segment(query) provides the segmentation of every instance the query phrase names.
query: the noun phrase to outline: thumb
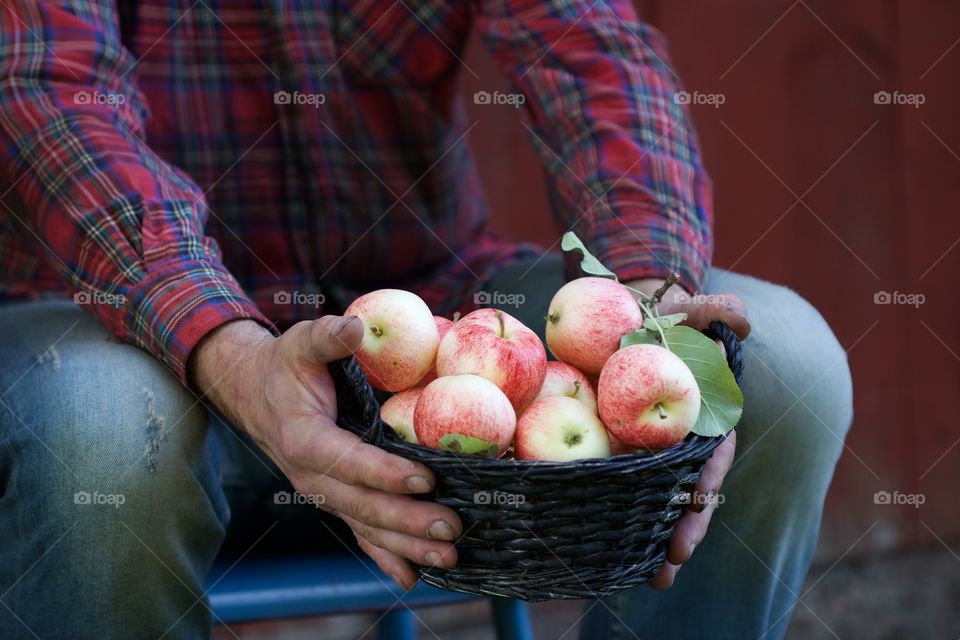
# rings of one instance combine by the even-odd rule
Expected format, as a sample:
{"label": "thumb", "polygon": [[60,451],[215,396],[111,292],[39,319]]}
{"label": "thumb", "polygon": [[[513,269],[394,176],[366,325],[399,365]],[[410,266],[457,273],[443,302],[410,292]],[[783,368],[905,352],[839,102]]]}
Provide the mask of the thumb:
{"label": "thumb", "polygon": [[362,321],[356,316],[325,316],[311,322],[307,330],[301,333],[302,339],[299,351],[306,359],[315,364],[323,364],[348,357],[356,351],[362,343],[364,327]]}

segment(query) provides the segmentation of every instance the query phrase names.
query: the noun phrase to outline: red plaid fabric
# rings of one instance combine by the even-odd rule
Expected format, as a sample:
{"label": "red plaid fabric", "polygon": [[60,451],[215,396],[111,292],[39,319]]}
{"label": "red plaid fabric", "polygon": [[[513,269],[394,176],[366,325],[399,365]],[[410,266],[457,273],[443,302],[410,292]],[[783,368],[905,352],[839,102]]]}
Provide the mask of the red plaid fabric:
{"label": "red plaid fabric", "polygon": [[558,226],[574,229],[621,278],[661,277],[678,270],[687,289],[699,290],[710,257],[711,191],[695,138],[661,36],[638,20],[629,2],[575,0],[425,1],[191,0],[69,1],[5,0],[0,8],[0,297],[10,299],[73,295],[117,337],[150,351],[184,380],[186,358],[205,333],[231,319],[248,318],[281,326],[344,308],[360,291],[396,286],[418,292],[438,314],[469,306],[472,294],[500,267],[537,249],[503,242],[486,231],[484,196],[465,137],[470,127],[458,88],[465,42],[476,29],[514,84],[530,122],[531,139],[547,170]]}

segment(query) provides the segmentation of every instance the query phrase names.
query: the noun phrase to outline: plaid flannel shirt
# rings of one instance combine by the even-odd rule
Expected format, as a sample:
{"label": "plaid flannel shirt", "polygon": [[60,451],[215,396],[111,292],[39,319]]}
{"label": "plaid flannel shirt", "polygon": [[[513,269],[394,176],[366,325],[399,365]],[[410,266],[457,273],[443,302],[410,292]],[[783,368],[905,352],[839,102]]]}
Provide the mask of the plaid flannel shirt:
{"label": "plaid flannel shirt", "polygon": [[536,249],[499,240],[486,230],[483,191],[465,138],[470,126],[458,87],[467,36],[475,29],[524,100],[532,141],[546,169],[557,224],[577,231],[596,255],[622,278],[661,277],[677,270],[686,289],[699,290],[711,256],[711,189],[687,112],[673,97],[679,88],[661,35],[638,20],[630,2],[577,0],[387,1],[215,0],[5,0],[0,12],[0,298],[15,299],[72,295],[117,337],[160,357],[183,382],[188,354],[204,335],[227,321],[244,317],[281,326],[341,309],[359,292],[387,286],[415,290],[438,314],[469,306],[471,295],[497,268]]}

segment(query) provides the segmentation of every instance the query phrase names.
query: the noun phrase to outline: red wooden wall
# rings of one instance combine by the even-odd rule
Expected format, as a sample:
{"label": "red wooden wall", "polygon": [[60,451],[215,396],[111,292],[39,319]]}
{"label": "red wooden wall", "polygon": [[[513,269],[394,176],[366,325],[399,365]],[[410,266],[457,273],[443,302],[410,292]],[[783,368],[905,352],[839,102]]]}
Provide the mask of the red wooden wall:
{"label": "red wooden wall", "polygon": [[[919,544],[936,545],[960,538],[960,521],[954,510],[960,477],[960,449],[956,407],[960,382],[960,331],[956,329],[960,303],[957,280],[960,264],[960,85],[960,4],[953,0],[726,0],[642,0],[637,4],[643,18],[659,27],[670,39],[674,61],[688,89],[725,95],[722,107],[693,106],[708,166],[716,184],[716,264],[788,285],[802,294],[824,313],[849,353],[855,385],[855,422],[829,500],[821,554],[841,554],[876,523],[852,553]],[[478,124],[471,136],[491,198],[495,227],[507,235],[552,245],[560,234],[549,219],[542,174],[514,110],[473,109]],[[465,91],[507,89],[507,83],[475,42],[466,61],[480,79],[465,74]],[[923,493],[922,507],[875,505],[874,492]],[[877,291],[925,294],[922,307],[873,304]],[[920,106],[874,104],[874,92],[922,93],[926,101]]]}

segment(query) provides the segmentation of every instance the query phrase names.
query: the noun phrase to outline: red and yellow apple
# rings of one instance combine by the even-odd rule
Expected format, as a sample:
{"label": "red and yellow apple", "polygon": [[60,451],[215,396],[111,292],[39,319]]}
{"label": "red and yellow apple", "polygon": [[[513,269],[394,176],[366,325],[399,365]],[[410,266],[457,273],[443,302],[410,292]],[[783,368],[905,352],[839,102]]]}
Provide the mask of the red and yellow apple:
{"label": "red and yellow apple", "polygon": [[[436,324],[441,341],[448,331],[453,326],[454,321],[441,316],[434,316],[434,320]],[[417,387],[424,387],[438,377],[436,370],[435,362],[434,362],[427,374],[417,383]]]}
{"label": "red and yellow apple", "polygon": [[516,426],[516,414],[507,396],[492,382],[478,375],[460,374],[437,378],[423,389],[414,411],[414,429],[419,443],[429,447],[438,448],[441,439],[446,435],[458,434],[497,444],[498,456],[506,452],[514,437]]}
{"label": "red and yellow apple", "polygon": [[383,289],[360,296],[345,311],[346,316],[354,315],[360,318],[364,325],[364,335],[362,343],[355,355],[361,368],[374,388],[394,392],[411,388],[430,371],[441,338],[432,314],[426,304],[416,295],[407,291],[392,289]]}
{"label": "red and yellow apple", "polygon": [[697,381],[687,365],[678,356],[661,346],[649,344],[639,344],[629,346],[614,353],[605,364],[600,375],[598,390],[599,413],[603,423],[612,435],[627,446],[655,451],[669,447],[683,440],[696,423],[699,416],[701,397]]}
{"label": "red and yellow apple", "polygon": [[490,308],[474,310],[462,318],[452,326],[444,337],[437,352],[436,367],[438,375],[442,377],[460,374],[475,374],[492,382],[504,392],[518,415],[537,396],[543,384],[546,368],[546,354],[543,344],[535,333],[516,319],[502,311]]}
{"label": "red and yellow apple", "polygon": [[546,372],[544,382],[535,400],[549,397],[561,396],[573,398],[581,402],[590,409],[593,413],[597,414],[597,398],[593,387],[587,377],[581,372],[569,364],[557,361],[548,361],[546,365]]}
{"label": "red and yellow apple", "polygon": [[551,396],[534,401],[526,410],[517,423],[514,448],[516,459],[528,460],[565,461],[587,458],[601,458],[610,456],[610,446],[606,430],[594,411],[582,402],[568,396]]}
{"label": "red and yellow apple", "polygon": [[394,394],[383,403],[380,413],[381,419],[394,429],[403,440],[413,443],[418,443],[414,427],[414,411],[418,400],[424,389],[414,388]]}
{"label": "red and yellow apple", "polygon": [[608,358],[619,349],[622,336],[642,327],[642,315],[638,304],[630,291],[614,280],[596,277],[583,277],[571,281],[559,289],[550,303],[546,326],[546,342],[552,354],[559,360],[575,367],[587,375],[598,375]]}

